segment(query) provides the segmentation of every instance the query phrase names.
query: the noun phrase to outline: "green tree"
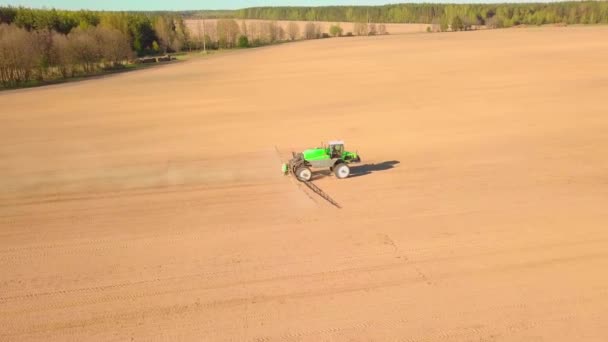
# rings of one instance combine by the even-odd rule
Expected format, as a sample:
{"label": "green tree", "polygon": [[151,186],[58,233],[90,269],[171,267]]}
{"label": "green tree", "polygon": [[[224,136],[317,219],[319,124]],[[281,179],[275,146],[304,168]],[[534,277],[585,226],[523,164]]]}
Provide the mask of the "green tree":
{"label": "green tree", "polygon": [[244,48],[249,47],[249,41],[247,36],[245,35],[241,35],[238,39],[238,45],[236,45],[240,48]]}
{"label": "green tree", "polygon": [[319,20],[337,22],[345,21],[350,22],[367,22],[367,18],[373,18],[374,22],[397,23],[441,23],[436,19],[447,20],[448,26],[457,15],[466,25],[483,25],[487,19],[495,17],[494,22],[506,26],[523,24],[556,23],[567,22],[575,24],[586,23],[608,23],[608,2],[583,0],[575,2],[535,3],[518,4],[514,3],[486,4],[396,4],[380,6],[336,6],[314,7],[265,7],[249,8],[245,10],[222,12],[223,16],[233,16],[238,18],[284,20],[305,20],[312,21]]}
{"label": "green tree", "polygon": [[[166,53],[170,46],[171,48],[176,37],[176,35],[174,30],[173,19],[161,16],[159,16],[153,20],[153,28],[157,39],[153,40],[152,48],[155,52],[159,52],[161,49],[163,53]],[[156,48],[154,47],[154,43],[156,43]]]}
{"label": "green tree", "polygon": [[455,16],[452,20],[451,25],[451,30],[454,31],[460,31],[465,29],[465,25],[463,21],[459,16]]}
{"label": "green tree", "polygon": [[0,7],[0,24],[3,23],[9,24],[13,23],[14,20],[17,14],[17,9],[12,7]]}
{"label": "green tree", "polygon": [[337,36],[342,36],[343,30],[340,26],[339,24],[335,24],[330,27],[329,32],[332,36],[336,37]]}

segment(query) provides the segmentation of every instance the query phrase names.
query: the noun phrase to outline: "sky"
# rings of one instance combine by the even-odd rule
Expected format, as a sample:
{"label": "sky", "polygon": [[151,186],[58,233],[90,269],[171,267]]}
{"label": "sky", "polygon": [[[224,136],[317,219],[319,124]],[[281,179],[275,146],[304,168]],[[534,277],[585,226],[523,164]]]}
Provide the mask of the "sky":
{"label": "sky", "polygon": [[70,9],[75,10],[80,9],[103,10],[187,10],[210,9],[235,9],[259,6],[313,6],[336,5],[382,5],[388,3],[411,2],[429,2],[452,3],[483,2],[514,2],[507,0],[410,0],[397,1],[385,0],[248,0],[250,1],[242,0],[0,0],[0,5],[21,6],[39,8],[47,8]]}

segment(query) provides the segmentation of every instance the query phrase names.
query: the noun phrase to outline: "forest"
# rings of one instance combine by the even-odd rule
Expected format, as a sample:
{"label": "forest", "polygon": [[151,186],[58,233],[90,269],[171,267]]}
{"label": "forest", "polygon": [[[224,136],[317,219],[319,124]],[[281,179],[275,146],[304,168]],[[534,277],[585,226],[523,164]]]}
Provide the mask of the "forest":
{"label": "forest", "polygon": [[395,4],[379,6],[335,6],[313,7],[255,7],[232,11],[217,11],[209,12],[199,11],[185,12],[186,15],[194,17],[230,17],[240,19],[294,20],[340,22],[411,23],[451,24],[457,17],[467,25],[486,25],[494,28],[509,27],[520,25],[537,25],[561,23],[566,24],[591,24],[608,23],[608,1],[577,1],[575,2],[523,3],[482,4],[434,4],[430,3],[414,4]]}
{"label": "forest", "polygon": [[137,56],[180,51],[189,47],[189,34],[181,15],[164,12],[137,13],[133,12],[111,12],[44,10],[17,7],[0,7],[0,84],[6,87],[14,87],[25,83],[84,76],[104,71],[123,68]]}

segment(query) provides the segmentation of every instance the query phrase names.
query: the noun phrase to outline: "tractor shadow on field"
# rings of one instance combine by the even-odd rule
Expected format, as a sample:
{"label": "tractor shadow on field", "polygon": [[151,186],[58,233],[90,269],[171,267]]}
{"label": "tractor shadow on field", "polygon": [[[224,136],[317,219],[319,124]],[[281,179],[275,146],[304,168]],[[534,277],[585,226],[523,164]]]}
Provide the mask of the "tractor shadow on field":
{"label": "tractor shadow on field", "polygon": [[[351,166],[349,178],[358,177],[368,175],[375,172],[389,170],[395,167],[395,166],[401,162],[395,160],[378,163],[358,165],[356,167],[355,165]],[[328,170],[321,170],[313,172],[312,180],[314,180],[329,176],[332,176],[332,172]]]}
{"label": "tractor shadow on field", "polygon": [[352,166],[350,170],[351,172],[349,178],[358,177],[368,175],[375,172],[389,170],[395,167],[400,162],[396,160],[388,161],[378,163],[371,164],[367,164]]}

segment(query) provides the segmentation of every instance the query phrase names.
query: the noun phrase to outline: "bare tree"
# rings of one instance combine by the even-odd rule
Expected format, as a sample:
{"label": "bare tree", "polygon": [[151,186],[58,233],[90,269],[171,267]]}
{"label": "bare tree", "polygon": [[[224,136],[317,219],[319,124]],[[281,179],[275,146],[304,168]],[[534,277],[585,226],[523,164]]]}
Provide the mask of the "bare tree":
{"label": "bare tree", "polygon": [[31,33],[24,29],[11,25],[0,24],[0,82],[5,85],[9,86],[28,81],[31,79],[34,70],[39,64],[41,60],[41,52],[37,43],[37,38]]}
{"label": "bare tree", "polygon": [[307,39],[313,39],[317,38],[320,34],[320,29],[319,25],[314,23],[315,22],[307,22],[304,28],[304,38]]}
{"label": "bare tree", "polygon": [[266,22],[269,43],[273,43],[279,40],[279,27],[276,21]]}
{"label": "bare tree", "polygon": [[35,31],[30,31],[30,33],[36,41],[36,46],[40,53],[40,60],[38,64],[38,69],[36,73],[36,78],[40,81],[42,81],[46,75],[51,74],[53,70],[51,67],[51,52],[53,44],[53,37],[52,32],[49,28]]}
{"label": "bare tree", "polygon": [[241,33],[241,35],[249,37],[248,36],[248,32],[247,25],[245,20],[242,20],[240,29]]}
{"label": "bare tree", "polygon": [[271,28],[268,22],[260,22],[259,24],[259,28],[260,42],[263,43],[271,43],[272,41],[272,35]]}
{"label": "bare tree", "polygon": [[71,54],[71,57],[75,64],[79,64],[84,72],[85,73],[90,73],[96,70],[98,61],[101,60],[102,52],[92,28],[83,29],[81,28],[73,29],[68,36],[69,44],[69,50]]}
{"label": "bare tree", "polygon": [[202,34],[203,50],[206,55],[207,52],[206,45],[207,39],[205,23],[205,19],[203,17],[202,22],[202,30],[203,28]]}
{"label": "bare tree", "polygon": [[17,71],[19,66],[18,63],[18,58],[16,48],[17,39],[15,38],[13,32],[4,26],[9,26],[8,25],[0,25],[0,82],[5,86],[11,86],[18,83]]}
{"label": "bare tree", "polygon": [[55,67],[63,78],[71,77],[73,74],[73,70],[72,63],[73,65],[72,57],[69,50],[69,44],[67,36],[54,32],[53,33],[53,43],[50,56],[51,55],[50,64]]}
{"label": "bare tree", "polygon": [[292,40],[292,41],[298,38],[300,34],[300,27],[297,23],[293,22],[289,22],[287,25],[287,34],[290,40]]}
{"label": "bare tree", "polygon": [[198,49],[203,48],[204,44],[204,37],[202,25],[202,21],[201,20],[197,20],[196,22],[197,26],[196,27],[196,31],[197,47]]}
{"label": "bare tree", "polygon": [[441,30],[441,22],[440,18],[435,17],[431,22],[431,27],[433,32],[440,32]]}
{"label": "bare tree", "polygon": [[250,21],[248,24],[248,28],[249,38],[251,42],[255,45],[259,43],[260,39],[260,30],[259,23],[254,21]]}
{"label": "bare tree", "polygon": [[322,32],[320,24],[316,23],[314,24],[315,30],[315,36],[316,38],[320,38],[322,34]]}
{"label": "bare tree", "polygon": [[96,32],[102,47],[102,54],[103,60],[111,66],[115,67],[132,58],[134,54],[126,36],[122,34],[119,30],[101,27],[97,27]]}
{"label": "bare tree", "polygon": [[378,34],[383,35],[387,34],[386,25],[384,24],[379,24],[378,27]]}
{"label": "bare tree", "polygon": [[212,48],[218,47],[215,45],[218,39],[217,38],[217,25],[216,25],[212,22],[203,22],[203,33],[205,37],[206,46],[212,45]]}
{"label": "bare tree", "polygon": [[375,23],[370,23],[368,26],[369,29],[368,34],[369,35],[376,35],[377,33],[377,28]]}
{"label": "bare tree", "polygon": [[353,26],[353,31],[355,35],[360,35],[358,36],[367,35],[368,33],[368,24],[365,22],[355,22]]}
{"label": "bare tree", "polygon": [[237,22],[233,19],[219,19],[217,22],[218,43],[220,47],[229,48],[233,48],[236,44],[236,40],[239,33],[239,26]]}

